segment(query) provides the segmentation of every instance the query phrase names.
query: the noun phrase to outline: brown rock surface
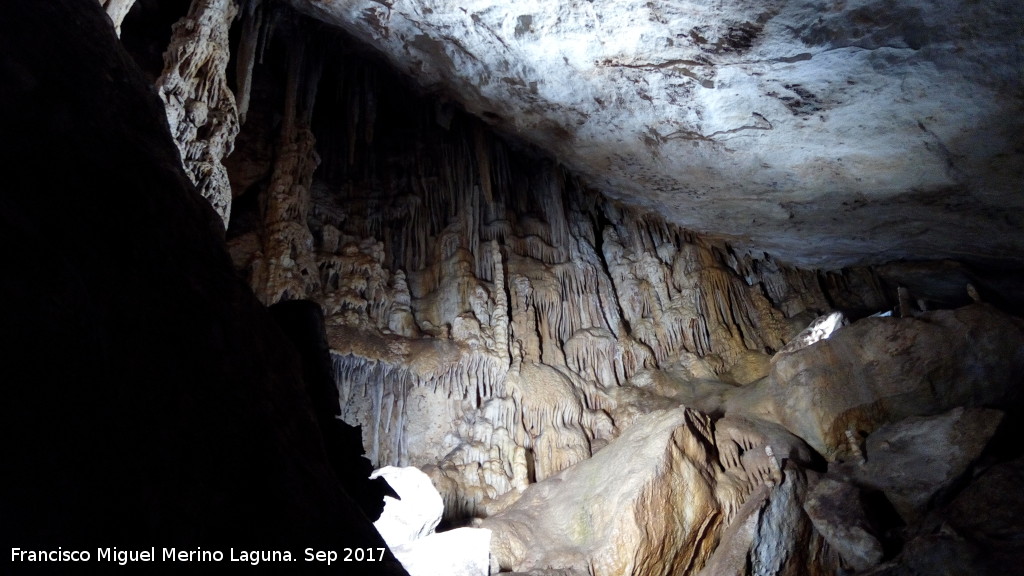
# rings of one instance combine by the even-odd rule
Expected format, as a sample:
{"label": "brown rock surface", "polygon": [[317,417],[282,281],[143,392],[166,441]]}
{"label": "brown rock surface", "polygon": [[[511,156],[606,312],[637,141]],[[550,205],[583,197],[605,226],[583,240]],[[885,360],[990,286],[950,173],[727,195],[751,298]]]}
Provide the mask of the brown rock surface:
{"label": "brown rock surface", "polygon": [[726,411],[755,413],[780,422],[828,458],[849,457],[848,429],[860,435],[874,431],[878,426],[910,416],[936,414],[958,406],[997,406],[1020,401],[1019,383],[1024,372],[1024,324],[1017,318],[1008,316],[987,305],[977,304],[953,310],[940,310],[909,318],[867,318],[837,332],[830,338],[776,360],[769,379],[737,393],[727,402]]}

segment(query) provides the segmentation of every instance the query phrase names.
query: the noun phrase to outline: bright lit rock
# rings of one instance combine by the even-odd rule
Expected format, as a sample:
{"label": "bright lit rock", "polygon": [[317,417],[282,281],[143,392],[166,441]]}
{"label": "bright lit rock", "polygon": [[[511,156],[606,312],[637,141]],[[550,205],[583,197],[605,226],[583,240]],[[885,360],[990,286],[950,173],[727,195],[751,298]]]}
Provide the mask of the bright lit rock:
{"label": "bright lit rock", "polygon": [[490,572],[490,563],[489,548],[491,537],[491,530],[477,528],[459,528],[449,531],[431,534],[423,538],[392,547],[392,551],[410,576],[488,576]]}
{"label": "bright lit rock", "polygon": [[488,576],[490,567],[489,547],[491,536],[490,530],[477,528],[461,528],[439,533],[434,531],[441,519],[444,507],[441,497],[426,474],[414,467],[387,467],[374,471],[370,478],[383,477],[399,496],[399,500],[386,495],[384,511],[374,525],[398,560],[411,576]]}
{"label": "bright lit rock", "polygon": [[800,349],[805,348],[821,340],[828,339],[836,330],[849,323],[842,312],[833,312],[816,319],[785,346],[771,358],[773,362],[782,355],[794,352]]}
{"label": "bright lit rock", "polygon": [[370,478],[384,478],[400,498],[385,496],[384,510],[374,525],[391,548],[423,538],[433,533],[441,519],[443,508],[441,497],[433,486],[429,477],[417,468],[411,467],[400,468],[388,466],[374,471]]}

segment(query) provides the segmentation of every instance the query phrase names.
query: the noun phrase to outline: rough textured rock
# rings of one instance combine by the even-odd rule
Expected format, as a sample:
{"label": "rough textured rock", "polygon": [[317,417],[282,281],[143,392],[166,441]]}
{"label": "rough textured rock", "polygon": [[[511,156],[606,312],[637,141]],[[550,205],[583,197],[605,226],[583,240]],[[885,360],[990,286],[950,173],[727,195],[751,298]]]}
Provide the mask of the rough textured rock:
{"label": "rough textured rock", "polygon": [[[791,570],[803,567],[814,573],[814,562],[802,562],[807,556],[793,550],[793,538],[810,526],[799,507],[799,499],[789,487],[769,496],[763,486],[784,483],[782,469],[765,438],[735,425],[713,430],[708,417],[684,407],[644,415],[609,445],[590,458],[526,489],[520,499],[505,511],[484,520],[482,525],[493,530],[492,552],[502,568],[523,571],[582,568],[591,574],[627,574],[642,575],[687,572],[701,569],[710,558],[723,526],[734,518],[759,524],[753,535],[748,534],[738,552],[745,560],[749,551],[762,562],[792,564]],[[781,545],[789,559],[759,549]],[[812,550],[820,542],[807,538],[801,541]],[[765,501],[774,502],[767,507],[775,513],[758,513]],[[785,512],[795,505],[795,512]]]}
{"label": "rough textured rock", "polygon": [[1024,372],[1024,332],[1020,320],[980,303],[957,309],[928,312],[912,318],[867,318],[837,332],[832,337],[776,360],[769,378],[756,386],[735,392],[726,402],[727,412],[754,413],[781,423],[829,459],[850,457],[848,430],[861,437],[888,422],[916,415],[938,414],[957,406],[1015,406],[1020,400],[1019,383]]}
{"label": "rough textured rock", "polygon": [[955,484],[968,471],[969,467],[982,453],[1002,419],[1003,413],[998,410],[957,408],[938,416],[910,418],[881,427],[868,436],[866,446],[867,463],[855,474],[859,482],[884,492],[901,516],[908,521],[916,520],[933,504],[932,499]]}
{"label": "rough textured rock", "polygon": [[829,478],[822,478],[812,486],[803,503],[804,508],[816,529],[828,543],[842,558],[845,564],[858,572],[864,571],[881,563],[884,551],[881,543],[874,534],[865,512],[858,488],[849,483]]}
{"label": "rough textured rock", "polygon": [[[12,9],[10,19],[46,41],[3,33],[0,66],[5,78],[2,156],[11,191],[0,200],[4,244],[15,248],[4,284],[3,348],[15,359],[7,374],[4,473],[25,501],[4,500],[4,514],[41,546],[48,536],[168,538],[199,546],[218,533],[269,543],[380,545],[338,489],[339,453],[366,450],[376,464],[415,463],[439,486],[448,519],[483,516],[515,538],[497,541],[507,563],[536,574],[604,572],[810,575],[838,573],[839,550],[856,559],[857,538],[837,539],[834,523],[816,530],[803,505],[822,461],[805,443],[757,414],[785,423],[837,461],[827,465],[853,477],[866,453],[861,437],[896,417],[963,404],[1014,403],[1021,374],[1021,324],[979,303],[954,312],[925,310],[977,300],[1002,304],[968,266],[899,262],[882,269],[810,270],[696,235],[665,216],[701,223],[748,213],[735,207],[764,201],[785,224],[732,222],[748,242],[770,233],[811,261],[822,235],[808,234],[805,224],[839,218],[829,233],[859,235],[829,247],[840,262],[869,245],[883,257],[936,243],[935,231],[912,237],[913,213],[941,229],[954,212],[963,234],[974,235],[997,204],[1005,218],[961,244],[968,258],[987,245],[996,260],[1014,248],[1015,203],[982,186],[971,167],[991,159],[989,181],[1019,177],[1018,155],[998,133],[987,150],[974,144],[983,120],[953,147],[949,126],[992,111],[962,107],[941,118],[899,116],[931,105],[985,101],[989,88],[895,101],[889,134],[879,132],[880,114],[864,115],[863,87],[884,100],[960,70],[933,68],[945,29],[938,28],[904,59],[889,57],[904,48],[870,44],[951,11],[943,2],[910,14],[897,3],[818,6],[772,3],[754,28],[710,19],[672,41],[709,52],[699,69],[717,76],[695,79],[675,69],[697,65],[623,66],[624,57],[599,66],[652,80],[667,73],[714,84],[719,106],[688,93],[674,134],[652,117],[661,86],[648,86],[651,108],[628,111],[654,131],[641,163],[688,177],[652,184],[650,170],[635,171],[639,187],[701,194],[683,210],[678,202],[653,213],[603,197],[630,191],[591,173],[583,179],[562,164],[596,151],[580,138],[557,160],[514,137],[500,137],[448,100],[422,97],[346,38],[274,2],[242,2],[238,27],[228,33],[233,3],[198,0],[172,35],[163,93],[183,151],[176,155],[161,120],[160,137],[144,130],[138,101],[106,87],[129,84],[143,94],[140,79],[96,50],[113,42],[112,27],[92,1],[89,16],[66,18],[46,4]],[[977,490],[954,508],[934,509],[964,483],[935,458],[921,469],[915,494],[938,491],[903,530],[899,556],[878,570],[987,569],[1016,552],[993,537],[1015,530],[965,521]],[[221,223],[188,188],[177,163],[207,149],[229,150],[235,88],[244,145],[231,157],[231,255],[259,298],[283,312],[289,305],[323,306],[328,342],[317,335],[299,369],[284,341],[228,268],[215,231]],[[721,154],[749,163],[754,139],[765,157],[807,158],[820,143],[811,136],[785,151],[773,139],[800,126],[874,145],[897,139],[906,153],[873,172],[894,184],[866,181],[864,199],[816,171],[782,180],[768,197],[755,191],[778,167],[721,170]],[[785,123],[759,108],[752,127],[725,125],[750,111],[727,100],[779,33],[810,39],[783,23],[811,22],[827,43],[840,34],[869,44],[862,50],[813,48],[757,77],[789,116]],[[879,78],[839,86],[850,101],[802,117],[820,85],[800,83],[812,64],[841,72],[868,60]],[[664,9],[683,27],[707,7],[647,6],[618,23],[623,5],[598,1],[558,7],[568,29],[577,9],[593,12],[628,33],[648,10]],[[836,310],[855,320],[893,308],[904,318],[866,320],[770,361],[812,319]],[[522,6],[521,43],[551,29],[539,6]],[[485,571],[485,531],[459,545],[474,573]],[[917,213],[897,189],[908,183],[904,162],[918,162]],[[471,2],[460,17],[468,26],[483,27],[499,12]],[[409,553],[435,553],[463,531],[417,539]],[[364,439],[331,435],[339,402],[342,416],[364,428]],[[740,197],[698,212],[732,176]],[[186,7],[147,0],[137,3],[168,22]],[[35,71],[40,56],[86,64],[50,74]],[[956,53],[970,57],[991,48],[992,28]],[[855,158],[840,145],[832,148],[860,174],[880,157]],[[868,223],[896,208],[907,222],[872,230]],[[885,28],[866,21],[888,9],[908,16]],[[836,193],[812,206],[803,183]],[[530,106],[545,107],[551,85],[539,85]],[[969,187],[947,189],[937,205],[933,183],[942,180]],[[443,50],[425,34],[412,40],[421,51]],[[947,174],[932,170],[935,148],[949,161]],[[573,512],[550,519],[548,498]],[[907,128],[925,133],[927,143],[904,142]],[[30,368],[44,385],[17,385]],[[885,76],[913,64],[898,86]],[[1013,113],[1019,102],[1009,96],[997,109]],[[159,37],[138,52],[160,54]],[[734,1],[714,8],[728,20]],[[597,171],[623,169],[614,157]],[[611,127],[628,140],[635,126]],[[837,168],[828,155],[811,167]],[[90,42],[65,49],[82,32]],[[584,130],[606,129],[596,116]],[[628,96],[606,107],[622,112]],[[227,116],[210,123],[211,106]],[[781,84],[775,71],[799,78]],[[390,3],[398,16],[410,3]],[[978,6],[982,20],[995,3]]]}
{"label": "rough textured rock", "polygon": [[713,446],[707,418],[683,408],[676,410],[653,413],[632,426],[614,442],[591,458],[542,483],[531,485],[510,509],[484,521],[483,526],[493,531],[492,552],[502,569],[524,570],[583,567],[593,574],[650,574],[675,571],[703,565],[714,548],[706,535],[715,533],[723,520],[720,504],[714,495]]}
{"label": "rough textured rock", "polygon": [[656,3],[612,0],[564,3],[430,0],[360,1],[289,0],[298,9],[342,27],[386,54],[397,67],[431,89],[441,90],[490,123],[548,149],[608,195],[655,209],[687,228],[723,234],[796,263],[835,267],[855,261],[927,256],[1020,262],[1024,241],[1020,187],[1024,162],[1016,137],[1022,130],[1021,26],[1024,8],[1017,0],[988,0],[967,5],[956,0],[828,2],[797,0]]}
{"label": "rough textured rock", "polygon": [[232,194],[227,171],[221,160],[231,152],[238,129],[238,114],[235,98],[227,83],[227,69],[230,58],[229,29],[239,7],[234,0],[194,0],[186,17],[175,24],[170,44],[164,56],[165,69],[156,84],[165,106],[168,120],[186,172],[203,197],[207,199],[221,217],[226,229],[230,218]]}
{"label": "rough textured rock", "polygon": [[943,511],[942,515],[957,533],[977,544],[983,549],[992,573],[1024,573],[1024,498],[1019,488],[1024,482],[1024,459],[1017,458],[1008,462],[997,464],[983,471]]}
{"label": "rough textured rock", "polygon": [[787,466],[777,486],[773,491],[758,520],[756,532],[748,557],[748,574],[759,576],[775,575],[784,576],[823,576],[836,574],[839,570],[839,560],[816,531],[802,507],[802,502],[806,499],[808,479],[803,470],[795,466]]}
{"label": "rough textured rock", "polygon": [[264,303],[307,297],[323,305],[344,420],[363,429],[366,453],[376,466],[419,466],[428,472],[446,501],[446,516],[452,519],[493,512],[507,505],[524,488],[591,456],[647,409],[622,391],[638,373],[668,369],[727,386],[751,383],[769,374],[769,357],[834,301],[868,313],[887,307],[888,297],[869,269],[822,272],[792,268],[764,255],[754,259],[669,224],[659,217],[623,207],[598,196],[548,157],[492,135],[480,122],[442,104],[418,96],[374,62],[318,47],[347,42],[336,34],[296,39],[308,26],[295,16],[283,20],[264,57],[277,66],[255,66],[244,140],[272,137],[280,144],[269,158],[248,145],[231,161],[245,174],[264,174],[264,180],[245,177],[237,223],[229,232],[233,258]]}
{"label": "rough textured rock", "polygon": [[[295,353],[233,269],[219,232],[220,220],[184,175],[160,102],[118,42],[99,3],[70,0],[10,4],[0,22],[0,67],[6,79],[0,94],[0,166],[7,177],[0,191],[0,241],[14,249],[8,262],[16,272],[0,279],[0,328],[3,442],[0,472],[5,479],[0,536],[4,546],[38,550],[152,547],[276,549],[378,547],[384,544],[332,476]],[[391,557],[372,567],[373,573],[404,574]],[[38,571],[66,573],[67,564],[53,564]]]}

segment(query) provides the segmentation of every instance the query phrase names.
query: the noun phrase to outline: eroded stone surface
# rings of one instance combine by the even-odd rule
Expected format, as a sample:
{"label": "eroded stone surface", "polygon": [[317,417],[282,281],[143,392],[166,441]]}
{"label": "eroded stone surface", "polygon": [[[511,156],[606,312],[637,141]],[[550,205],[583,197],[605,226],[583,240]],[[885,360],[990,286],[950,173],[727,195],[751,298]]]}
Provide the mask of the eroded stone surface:
{"label": "eroded stone surface", "polygon": [[872,532],[857,488],[851,484],[830,478],[821,478],[809,491],[803,505],[804,509],[814,524],[815,528],[840,555],[848,566],[859,572],[879,564],[883,556],[883,547]]}
{"label": "eroded stone surface", "polygon": [[548,149],[610,196],[656,209],[684,227],[722,234],[801,263],[837,265],[927,254],[934,257],[1019,260],[1024,238],[1019,218],[1022,157],[1016,138],[1022,127],[1020,33],[1024,9],[1016,0],[993,0],[972,4],[949,0],[929,2],[861,0],[839,3],[799,0],[652,3],[605,0],[560,3],[432,0],[358,1],[291,0],[291,4],[318,18],[340,26],[387,54],[396,66],[425,85],[442,89],[488,122]]}
{"label": "eroded stone surface", "polygon": [[492,551],[502,568],[523,571],[538,569],[560,569],[584,566],[597,575],[670,573],[688,566],[703,565],[714,548],[704,535],[717,532],[721,521],[722,505],[715,496],[716,479],[711,465],[715,460],[708,419],[698,413],[683,408],[646,415],[604,450],[545,482],[532,485],[509,510],[485,520],[482,525],[493,530]]}
{"label": "eroded stone surface", "polygon": [[909,522],[919,518],[931,504],[931,499],[957,482],[985,448],[1002,419],[1003,413],[997,410],[958,408],[937,416],[910,418],[883,426],[867,437],[867,463],[855,474],[859,482],[883,491],[903,518]]}
{"label": "eroded stone surface", "polygon": [[[167,118],[186,172],[199,191],[222,217],[225,229],[229,222],[232,196],[228,173],[221,160],[232,151],[238,128],[238,113],[234,95],[228,85],[227,68],[231,56],[229,34],[231,24],[238,10],[236,0],[194,0],[186,17],[174,25],[171,41],[164,55],[165,68],[157,82],[157,87],[166,108]],[[124,2],[108,4],[108,10]]]}
{"label": "eroded stone surface", "polygon": [[[707,574],[723,574],[752,562],[768,573],[818,573],[819,568],[830,565],[799,506],[807,485],[798,467],[780,463],[771,447],[774,441],[780,454],[789,452],[782,441],[788,434],[762,436],[753,422],[713,423],[707,416],[685,407],[648,413],[592,457],[526,489],[521,498],[508,509],[482,521],[494,533],[491,550],[502,568],[523,571],[571,569],[585,566],[588,573],[600,575],[686,573],[707,567]],[[723,536],[729,543],[712,557],[717,541]]]}
{"label": "eroded stone surface", "polygon": [[769,378],[751,387],[735,391],[726,402],[726,410],[758,414],[781,423],[828,458],[851,457],[847,431],[861,437],[883,424],[910,416],[936,414],[961,406],[989,406],[1020,399],[1017,383],[1024,368],[1024,331],[1019,320],[982,303],[953,310],[934,311],[907,318],[867,318],[837,332],[832,337],[776,360]]}

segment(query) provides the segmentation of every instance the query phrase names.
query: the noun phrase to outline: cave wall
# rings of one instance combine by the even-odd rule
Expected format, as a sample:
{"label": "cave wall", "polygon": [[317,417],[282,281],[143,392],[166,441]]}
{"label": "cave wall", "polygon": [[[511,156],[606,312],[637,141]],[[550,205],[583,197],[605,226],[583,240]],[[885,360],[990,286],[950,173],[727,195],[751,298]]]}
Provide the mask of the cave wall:
{"label": "cave wall", "polygon": [[550,476],[590,456],[633,421],[618,391],[640,373],[669,372],[741,386],[767,376],[770,356],[817,315],[838,307],[857,317],[889,308],[889,290],[870,268],[826,272],[794,268],[763,254],[756,258],[671,225],[659,216],[618,205],[591,191],[553,158],[507,136],[497,134],[438,95],[424,94],[389,70],[376,56],[336,32],[284,11],[263,18],[262,63],[254,66],[246,120],[229,163],[237,200],[228,234],[233,259],[265,305],[288,299],[313,299],[324,307],[344,419],[363,426],[365,450],[375,464],[427,466],[445,497],[450,518],[486,513],[504,494]]}

